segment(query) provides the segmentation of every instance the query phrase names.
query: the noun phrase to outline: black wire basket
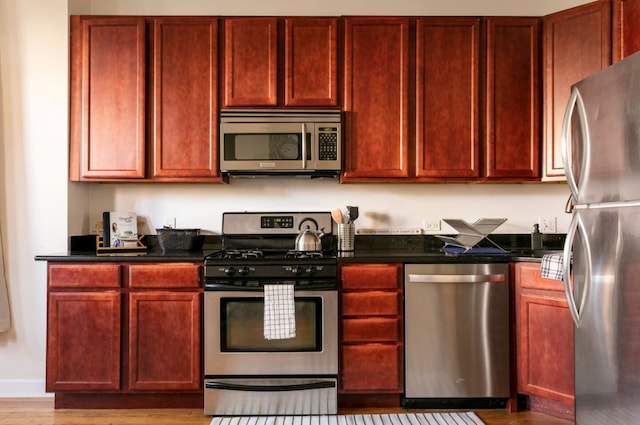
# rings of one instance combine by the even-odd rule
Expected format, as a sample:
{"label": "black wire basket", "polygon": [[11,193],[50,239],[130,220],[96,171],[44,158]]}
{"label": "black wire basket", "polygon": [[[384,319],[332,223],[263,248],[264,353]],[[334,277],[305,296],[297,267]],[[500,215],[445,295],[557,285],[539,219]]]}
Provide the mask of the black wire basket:
{"label": "black wire basket", "polygon": [[201,246],[202,241],[200,235],[200,229],[182,229],[162,228],[156,230],[159,245],[163,253],[172,252],[179,252],[198,250]]}

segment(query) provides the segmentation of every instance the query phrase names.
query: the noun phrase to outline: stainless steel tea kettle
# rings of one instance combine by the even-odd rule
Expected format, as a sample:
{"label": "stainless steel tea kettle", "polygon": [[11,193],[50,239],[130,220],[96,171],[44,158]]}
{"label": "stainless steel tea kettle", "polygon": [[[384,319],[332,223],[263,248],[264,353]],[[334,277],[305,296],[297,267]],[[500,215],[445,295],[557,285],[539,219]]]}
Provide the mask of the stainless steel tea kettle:
{"label": "stainless steel tea kettle", "polygon": [[311,226],[307,223],[305,230],[300,230],[306,221],[310,221],[314,223],[317,230],[318,225],[316,221],[310,218],[307,218],[300,223],[299,228],[300,232],[297,236],[295,242],[295,251],[322,251],[322,243],[321,238],[325,235],[324,228],[319,230],[319,232],[311,230]]}

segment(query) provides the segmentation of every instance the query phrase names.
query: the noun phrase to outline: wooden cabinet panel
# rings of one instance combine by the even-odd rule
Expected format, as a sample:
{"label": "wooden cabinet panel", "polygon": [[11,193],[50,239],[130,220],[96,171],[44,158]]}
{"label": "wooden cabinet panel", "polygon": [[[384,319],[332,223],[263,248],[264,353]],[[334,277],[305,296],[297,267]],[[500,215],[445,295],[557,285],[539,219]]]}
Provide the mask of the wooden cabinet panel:
{"label": "wooden cabinet panel", "polygon": [[394,342],[402,340],[401,331],[401,320],[397,318],[370,317],[366,318],[342,318],[342,340],[346,342],[370,342],[374,341],[381,342]]}
{"label": "wooden cabinet panel", "polygon": [[418,177],[454,177],[475,178],[480,177],[479,96],[479,66],[480,20],[476,18],[423,18],[417,20],[416,67],[416,136],[417,168],[416,173]]}
{"label": "wooden cabinet panel", "polygon": [[343,316],[372,315],[398,315],[400,312],[400,300],[399,295],[395,292],[383,292],[368,291],[359,293],[343,293],[341,296],[341,306]]}
{"label": "wooden cabinet panel", "polygon": [[80,110],[74,110],[70,119],[80,121],[82,125],[71,125],[77,132],[71,134],[71,143],[80,146],[71,149],[80,155],[81,178],[145,178],[145,82],[146,74],[145,51],[145,22],[143,18],[83,19],[80,24],[80,41],[81,69],[72,68],[72,80],[80,81],[79,85],[72,81],[72,88],[79,88],[79,92],[72,94],[80,105]]}
{"label": "wooden cabinet panel", "polygon": [[350,345],[342,347],[342,359],[341,388],[345,391],[368,392],[393,392],[402,391],[402,381],[401,377],[402,365],[401,347],[396,344],[364,344],[360,345]]}
{"label": "wooden cabinet panel", "polygon": [[225,21],[224,60],[224,106],[277,106],[277,18],[255,17],[257,18],[230,18]]}
{"label": "wooden cabinet panel", "polygon": [[363,289],[367,290],[374,289],[397,289],[401,283],[402,265],[388,264],[359,264],[341,268],[342,284],[343,288],[348,289]]}
{"label": "wooden cabinet panel", "polygon": [[129,388],[133,390],[194,390],[200,388],[202,380],[200,362],[201,333],[200,328],[200,294],[196,292],[176,292],[148,291],[129,294]]}
{"label": "wooden cabinet panel", "polygon": [[285,106],[338,106],[338,91],[337,78],[338,66],[337,62],[338,18],[285,18]]}
{"label": "wooden cabinet panel", "polygon": [[612,51],[614,63],[636,52],[640,51],[640,0],[613,0],[613,15],[612,19],[613,25]]}
{"label": "wooden cabinet panel", "polygon": [[46,389],[48,392],[71,391],[120,390],[120,356],[121,338],[120,334],[121,304],[119,292],[51,292],[48,298]]}
{"label": "wooden cabinet panel", "polygon": [[564,114],[570,94],[571,85],[604,68],[611,64],[611,7],[608,1],[592,3],[543,17],[543,35],[544,53],[543,58],[544,80],[544,180],[565,180],[561,150],[561,133]]}
{"label": "wooden cabinet panel", "polygon": [[409,120],[409,20],[404,18],[386,18],[348,17],[343,19],[344,27],[345,70],[344,91],[345,167],[343,175],[344,181],[372,178],[409,178],[409,147],[410,143]]}
{"label": "wooden cabinet panel", "polygon": [[217,149],[218,79],[218,37],[217,20],[212,18],[154,18],[153,99],[154,106],[153,123],[154,139],[153,177],[162,178],[173,178],[218,177]]}
{"label": "wooden cabinet panel", "polygon": [[404,389],[403,360],[402,289],[402,264],[348,264],[340,267],[341,280],[340,377],[339,391],[344,394],[358,394],[385,393],[389,395],[401,393]]}
{"label": "wooden cabinet panel", "polygon": [[177,263],[159,264],[133,264],[128,266],[129,287],[133,288],[198,288],[200,285],[200,265],[196,263]]}
{"label": "wooden cabinet panel", "polygon": [[569,312],[561,282],[540,277],[540,263],[515,263],[516,313],[517,391],[535,398],[535,410],[572,419],[574,410],[574,361],[573,322]]}
{"label": "wooden cabinet panel", "polygon": [[120,287],[121,277],[121,266],[118,264],[76,264],[68,263],[60,264],[52,263],[48,265],[48,288],[116,288]]}
{"label": "wooden cabinet panel", "polygon": [[573,362],[573,350],[569,349],[573,347],[573,326],[568,310],[566,301],[558,298],[520,294],[520,333],[527,336],[519,339],[519,350],[521,354],[521,361],[519,371],[519,391],[526,393],[548,397],[562,402],[571,403],[573,399]]}
{"label": "wooden cabinet panel", "polygon": [[485,113],[485,176],[489,179],[498,179],[513,178],[521,181],[527,179],[537,180],[540,176],[540,132],[539,99],[541,94],[539,81],[540,59],[539,37],[540,33],[540,20],[536,18],[496,18],[486,18],[486,32]]}

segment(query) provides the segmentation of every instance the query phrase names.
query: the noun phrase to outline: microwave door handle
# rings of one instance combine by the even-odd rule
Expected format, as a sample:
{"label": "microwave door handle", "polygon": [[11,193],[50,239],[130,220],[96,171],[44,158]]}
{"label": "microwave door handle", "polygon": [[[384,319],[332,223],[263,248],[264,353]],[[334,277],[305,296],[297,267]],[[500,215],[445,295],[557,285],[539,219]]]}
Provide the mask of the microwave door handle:
{"label": "microwave door handle", "polygon": [[307,154],[306,149],[307,151],[306,136],[306,127],[305,123],[302,123],[302,169],[306,169],[307,167]]}

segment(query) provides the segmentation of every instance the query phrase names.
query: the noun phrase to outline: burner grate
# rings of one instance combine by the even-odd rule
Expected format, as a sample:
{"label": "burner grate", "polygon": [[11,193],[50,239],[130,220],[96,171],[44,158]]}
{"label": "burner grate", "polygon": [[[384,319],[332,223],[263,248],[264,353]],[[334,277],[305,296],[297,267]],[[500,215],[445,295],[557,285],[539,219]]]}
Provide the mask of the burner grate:
{"label": "burner grate", "polygon": [[323,255],[324,256],[322,251],[304,251],[290,250],[285,254],[285,258],[290,259],[294,259],[315,258],[323,258]]}

